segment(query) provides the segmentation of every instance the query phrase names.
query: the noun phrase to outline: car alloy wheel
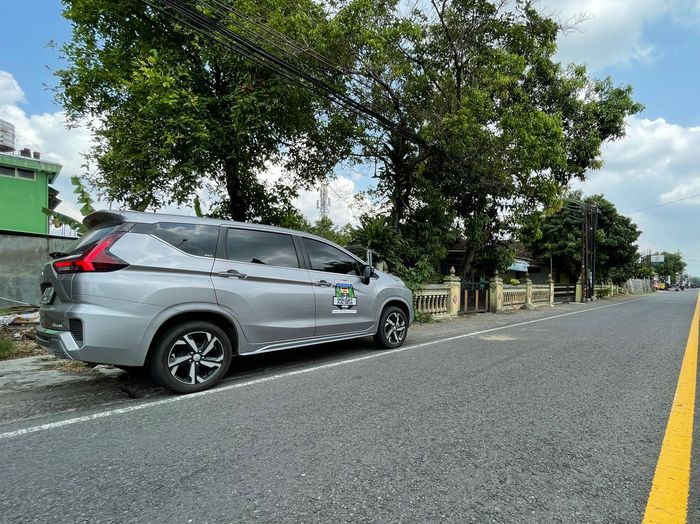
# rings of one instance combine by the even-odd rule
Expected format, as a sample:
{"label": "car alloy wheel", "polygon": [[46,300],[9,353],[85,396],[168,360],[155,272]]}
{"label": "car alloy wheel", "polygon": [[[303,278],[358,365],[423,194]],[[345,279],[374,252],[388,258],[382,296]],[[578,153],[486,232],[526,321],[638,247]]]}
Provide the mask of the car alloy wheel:
{"label": "car alloy wheel", "polygon": [[406,333],[406,321],[403,315],[398,312],[392,312],[386,317],[383,329],[384,329],[384,334],[388,342],[392,345],[400,345]]}
{"label": "car alloy wheel", "polygon": [[225,353],[221,340],[211,333],[203,331],[192,331],[177,338],[170,348],[167,359],[167,366],[170,373],[178,382],[191,385],[206,383],[217,375],[225,359]]}
{"label": "car alloy wheel", "polygon": [[160,385],[176,393],[192,393],[212,387],[224,377],[229,368],[233,353],[230,335],[219,326],[205,321],[195,320],[172,326],[160,335],[156,341],[147,362],[154,380]]}
{"label": "car alloy wheel", "polygon": [[396,306],[391,305],[386,307],[382,312],[379,322],[377,331],[374,337],[375,342],[380,348],[391,349],[399,347],[406,341],[409,323],[406,312],[402,309]]}

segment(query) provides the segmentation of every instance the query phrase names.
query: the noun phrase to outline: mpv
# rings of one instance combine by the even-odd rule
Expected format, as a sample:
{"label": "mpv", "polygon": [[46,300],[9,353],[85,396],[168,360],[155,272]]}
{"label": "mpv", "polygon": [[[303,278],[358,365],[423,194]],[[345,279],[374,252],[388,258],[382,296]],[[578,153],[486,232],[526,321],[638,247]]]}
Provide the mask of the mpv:
{"label": "mpv", "polygon": [[53,253],[54,260],[43,267],[41,282],[42,294],[37,342],[57,356],[97,364],[112,364],[129,371],[147,367],[155,380],[164,387],[179,393],[195,392],[213,386],[227,373],[233,354],[248,355],[373,335],[377,344],[385,349],[402,346],[413,318],[412,293],[399,279],[376,270],[342,248],[322,238],[301,232],[269,226],[209,219],[123,211],[97,211],[83,219],[88,231],[65,253]]}

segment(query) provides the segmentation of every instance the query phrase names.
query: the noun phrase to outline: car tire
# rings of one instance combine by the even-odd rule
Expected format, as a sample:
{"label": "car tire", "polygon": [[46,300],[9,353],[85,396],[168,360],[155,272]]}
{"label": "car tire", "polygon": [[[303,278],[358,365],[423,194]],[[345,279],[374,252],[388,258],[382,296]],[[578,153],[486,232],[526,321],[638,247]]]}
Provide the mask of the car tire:
{"label": "car tire", "polygon": [[377,332],[374,336],[375,343],[380,347],[386,349],[391,349],[399,347],[405,342],[408,330],[408,319],[406,314],[401,308],[394,306],[390,306],[384,309],[380,318],[379,327]]}
{"label": "car tire", "polygon": [[176,393],[191,393],[204,390],[214,386],[225,376],[229,368],[233,352],[229,336],[220,328],[212,323],[201,321],[191,321],[168,329],[156,342],[150,364],[151,375],[158,384]]}

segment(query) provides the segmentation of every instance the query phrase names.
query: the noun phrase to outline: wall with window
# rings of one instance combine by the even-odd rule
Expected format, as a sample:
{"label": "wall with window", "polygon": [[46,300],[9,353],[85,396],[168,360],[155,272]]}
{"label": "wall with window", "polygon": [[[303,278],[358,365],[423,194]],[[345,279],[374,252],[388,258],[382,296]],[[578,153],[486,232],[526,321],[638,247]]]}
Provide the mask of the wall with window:
{"label": "wall with window", "polygon": [[[50,173],[39,169],[32,169],[30,165],[24,166],[11,165],[16,161],[6,163],[2,162],[4,155],[0,155],[0,230],[45,234],[49,233],[48,226],[48,218],[42,213],[41,209],[48,206],[49,192],[48,186]],[[29,163],[28,158],[24,163]]]}

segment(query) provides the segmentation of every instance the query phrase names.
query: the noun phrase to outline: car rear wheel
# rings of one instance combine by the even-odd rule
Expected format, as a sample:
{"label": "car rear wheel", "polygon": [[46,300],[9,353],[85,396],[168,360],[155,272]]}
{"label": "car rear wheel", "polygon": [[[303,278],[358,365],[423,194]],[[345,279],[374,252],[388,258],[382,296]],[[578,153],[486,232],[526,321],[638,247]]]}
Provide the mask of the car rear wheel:
{"label": "car rear wheel", "polygon": [[208,322],[194,321],[175,326],[166,331],[157,342],[150,363],[151,373],[155,381],[164,387],[177,393],[191,393],[210,388],[220,381],[228,370],[232,356],[231,340],[221,328]]}
{"label": "car rear wheel", "polygon": [[404,311],[398,307],[394,306],[386,307],[381,316],[378,332],[374,336],[375,343],[383,348],[391,349],[401,346],[405,341],[408,330],[408,320]]}

